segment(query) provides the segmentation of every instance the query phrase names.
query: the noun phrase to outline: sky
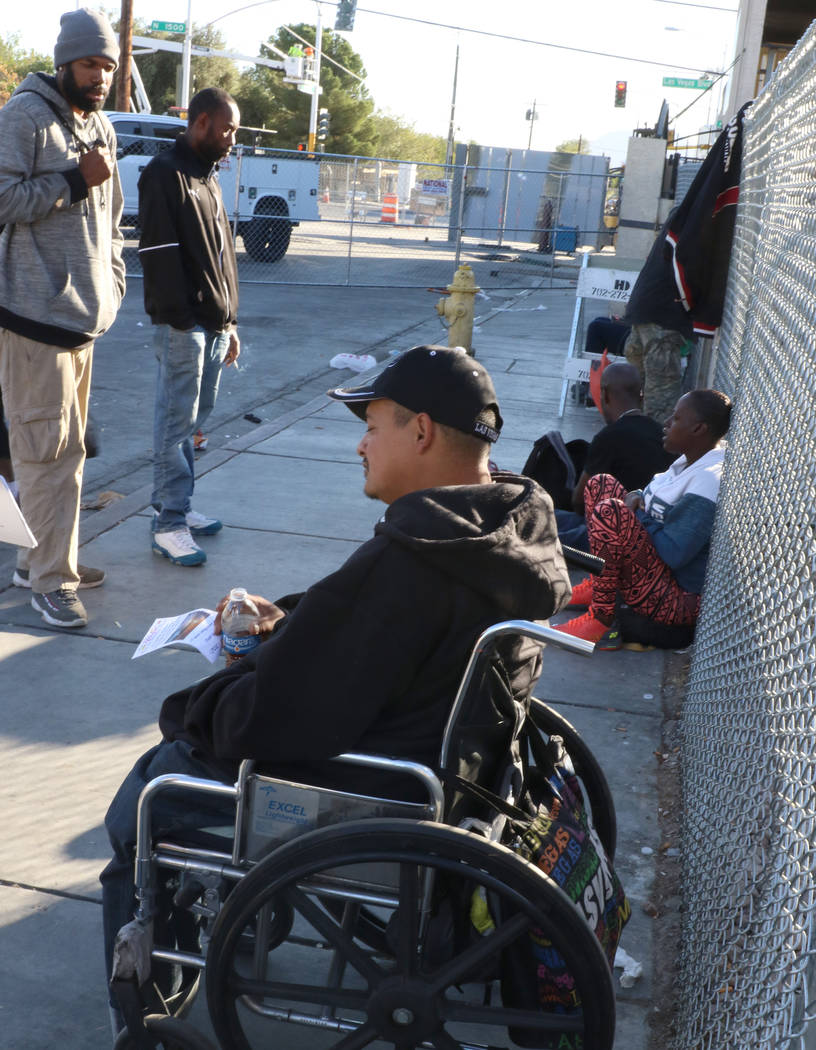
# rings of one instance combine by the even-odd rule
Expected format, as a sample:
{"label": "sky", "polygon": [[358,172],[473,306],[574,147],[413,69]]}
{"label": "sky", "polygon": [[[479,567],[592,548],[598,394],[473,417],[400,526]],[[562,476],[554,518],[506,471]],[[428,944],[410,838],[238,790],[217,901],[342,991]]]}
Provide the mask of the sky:
{"label": "sky", "polygon": [[[717,119],[721,90],[715,88],[683,115],[679,113],[702,94],[697,90],[662,86],[663,77],[697,78],[705,71],[721,72],[733,62],[737,0],[503,0],[410,0],[358,0],[354,29],[347,39],[361,56],[367,72],[366,86],[378,109],[397,115],[419,131],[448,136],[457,44],[459,61],[454,122],[457,141],[475,141],[488,147],[550,149],[568,138],[588,139],[592,153],[603,153],[619,164],[625,159],[626,142],[635,127],[655,124],[664,98],[677,136],[690,136]],[[282,25],[316,21],[318,0],[133,0],[135,16],[146,20],[186,21],[189,3],[195,25],[213,22],[222,32],[229,49],[250,56]],[[72,0],[38,0],[4,11],[2,35],[17,34],[22,45],[50,54],[58,31],[60,14],[76,5]],[[615,82],[627,81],[626,107],[614,108]],[[334,28],[335,3],[321,2],[324,28]],[[532,124],[524,118],[535,102],[538,119]]]}

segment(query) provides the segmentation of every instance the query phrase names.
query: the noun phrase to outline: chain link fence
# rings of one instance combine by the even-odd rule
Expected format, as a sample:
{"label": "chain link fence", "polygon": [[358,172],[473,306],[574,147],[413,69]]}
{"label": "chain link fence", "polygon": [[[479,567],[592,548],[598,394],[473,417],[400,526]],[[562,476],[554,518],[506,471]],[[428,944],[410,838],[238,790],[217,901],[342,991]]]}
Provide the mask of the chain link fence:
{"label": "chain link fence", "polygon": [[[466,262],[473,268],[477,284],[485,289],[524,288],[572,276],[576,250],[587,244],[597,249],[614,243],[616,216],[605,213],[609,182],[608,159],[581,155],[464,150],[462,164],[440,165],[257,148],[242,145],[223,162],[219,176],[225,205],[233,226],[241,282],[330,286],[440,288],[448,285],[457,266]],[[165,116],[113,114],[119,142],[119,166],[125,197],[126,262],[130,276],[138,276],[137,179],[153,154],[166,147],[178,130]]]}
{"label": "chain link fence", "polygon": [[816,37],[812,27],[749,112],[743,175],[726,310],[711,382],[734,397],[735,407],[705,595],[683,715],[684,927],[681,949],[676,1050],[802,1050],[816,1045],[814,966],[816,898],[816,664],[814,528],[816,509],[816,307]]}

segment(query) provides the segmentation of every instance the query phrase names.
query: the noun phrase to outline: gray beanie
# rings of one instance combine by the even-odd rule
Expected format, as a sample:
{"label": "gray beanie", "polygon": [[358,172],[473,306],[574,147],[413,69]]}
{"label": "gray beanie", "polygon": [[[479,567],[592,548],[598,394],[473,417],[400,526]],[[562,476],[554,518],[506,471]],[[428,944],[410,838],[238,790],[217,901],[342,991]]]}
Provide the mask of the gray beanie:
{"label": "gray beanie", "polygon": [[118,66],[119,60],[119,45],[115,34],[104,14],[83,8],[63,13],[60,20],[61,29],[54,50],[55,69],[81,58],[98,57],[107,58]]}

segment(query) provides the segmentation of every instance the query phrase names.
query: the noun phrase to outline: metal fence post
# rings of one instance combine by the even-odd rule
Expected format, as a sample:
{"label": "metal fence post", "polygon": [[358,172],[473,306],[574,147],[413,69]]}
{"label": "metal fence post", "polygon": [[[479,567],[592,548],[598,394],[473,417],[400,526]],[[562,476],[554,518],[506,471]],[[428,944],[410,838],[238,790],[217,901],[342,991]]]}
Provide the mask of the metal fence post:
{"label": "metal fence post", "polygon": [[454,270],[458,269],[460,263],[463,229],[463,222],[464,204],[467,185],[468,173],[468,165],[466,161],[462,168],[462,176],[460,184],[460,192],[458,204],[457,225],[457,234],[455,255]]}
{"label": "metal fence post", "polygon": [[507,149],[506,156],[503,192],[502,202],[499,220],[499,227],[497,233],[497,247],[501,248],[503,241],[503,237],[506,226],[506,218],[509,195],[510,174],[512,159],[512,152]]}
{"label": "metal fence post", "polygon": [[239,144],[236,148],[236,168],[235,189],[233,207],[233,219],[232,223],[233,231],[233,243],[237,241],[239,221],[241,173],[243,154],[243,146]]}
{"label": "metal fence post", "polygon": [[350,207],[351,210],[350,219],[348,249],[347,256],[346,279],[346,286],[349,286],[351,278],[351,264],[353,240],[357,187],[357,177],[358,161],[355,156],[353,167],[353,174],[351,182]]}

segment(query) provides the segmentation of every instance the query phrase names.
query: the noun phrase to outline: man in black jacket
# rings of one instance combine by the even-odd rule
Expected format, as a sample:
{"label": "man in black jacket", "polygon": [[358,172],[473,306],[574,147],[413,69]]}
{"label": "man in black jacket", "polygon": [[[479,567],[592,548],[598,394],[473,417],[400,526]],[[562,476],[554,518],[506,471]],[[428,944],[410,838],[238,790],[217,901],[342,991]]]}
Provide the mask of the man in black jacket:
{"label": "man in black jacket", "polygon": [[[139,760],[111,805],[105,820],[115,857],[101,875],[108,964],[116,933],[132,916],[136,801],[145,783],[162,772],[188,773],[233,782],[240,759],[253,758],[274,766],[277,775],[297,780],[325,778],[331,757],[347,751],[369,751],[436,766],[445,722],[469,653],[479,633],[491,623],[510,618],[545,619],[564,606],[571,593],[549,496],[529,478],[489,472],[487,456],[503,425],[491,379],[482,366],[463,352],[429,345],[404,352],[366,386],[329,391],[367,422],[357,451],[363,462],[366,495],[388,505],[373,534],[339,569],[300,594],[269,602],[259,598],[258,633],[270,635],[245,658],[164,700],[159,720],[163,740]],[[516,698],[526,697],[538,671],[537,647],[515,642],[500,651],[508,682]],[[155,799],[154,832],[164,834],[212,822],[212,814],[166,795]],[[344,789],[363,790],[357,778]]]}
{"label": "man in black jacket", "polygon": [[234,144],[240,116],[233,98],[220,88],[206,88],[193,97],[188,110],[188,126],[171,149],[159,153],[148,165],[139,180],[140,259],[143,267],[145,308],[155,326],[155,347],[159,366],[154,418],[153,552],[186,567],[206,562],[206,556],[193,537],[220,531],[222,522],[193,511],[194,468],[194,436],[215,406],[222,365],[231,365],[240,354],[237,330],[238,283],[234,246],[217,179],[217,166]]}
{"label": "man in black jacket", "polygon": [[634,365],[624,362],[613,362],[603,370],[600,382],[600,410],[606,424],[592,439],[583,468],[572,493],[573,511],[555,510],[559,539],[569,546],[589,552],[589,544],[584,511],[584,492],[588,479],[597,474],[609,474],[621,482],[628,491],[644,488],[654,475],[667,469],[676,457],[663,449],[663,427],[643,412],[643,390],[639,372]]}

